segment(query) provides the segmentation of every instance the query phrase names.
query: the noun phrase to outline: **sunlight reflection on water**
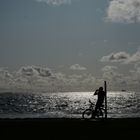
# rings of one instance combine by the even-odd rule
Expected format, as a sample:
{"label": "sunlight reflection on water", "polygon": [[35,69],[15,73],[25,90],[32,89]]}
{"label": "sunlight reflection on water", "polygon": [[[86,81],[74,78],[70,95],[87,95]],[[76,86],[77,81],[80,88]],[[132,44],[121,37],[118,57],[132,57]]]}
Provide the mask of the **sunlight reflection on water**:
{"label": "sunlight reflection on water", "polygon": [[[0,118],[25,118],[42,117],[51,118],[68,117],[72,118],[76,117],[77,118],[81,117],[81,113],[87,108],[88,108],[89,104],[88,100],[91,99],[93,103],[95,103],[97,98],[95,95],[94,97],[92,92],[66,92],[64,93],[38,93],[34,94],[20,93],[1,93],[0,96]],[[140,117],[140,97],[138,93],[132,92],[108,92],[107,101],[108,99],[108,116],[111,117]]]}

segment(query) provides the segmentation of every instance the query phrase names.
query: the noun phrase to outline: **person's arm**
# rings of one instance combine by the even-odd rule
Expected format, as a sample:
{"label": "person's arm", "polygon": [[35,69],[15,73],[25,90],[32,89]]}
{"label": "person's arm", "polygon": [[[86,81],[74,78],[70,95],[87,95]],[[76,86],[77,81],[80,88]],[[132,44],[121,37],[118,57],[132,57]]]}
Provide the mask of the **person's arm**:
{"label": "person's arm", "polygon": [[96,90],[94,94],[95,95],[97,95],[99,90]]}

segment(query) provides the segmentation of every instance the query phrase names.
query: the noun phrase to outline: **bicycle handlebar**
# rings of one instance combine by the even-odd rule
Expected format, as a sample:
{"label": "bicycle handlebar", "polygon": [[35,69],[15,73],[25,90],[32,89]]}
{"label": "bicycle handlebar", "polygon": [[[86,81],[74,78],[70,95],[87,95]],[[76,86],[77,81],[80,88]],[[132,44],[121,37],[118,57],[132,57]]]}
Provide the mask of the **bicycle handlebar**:
{"label": "bicycle handlebar", "polygon": [[93,104],[89,98],[89,104],[90,102],[93,106],[94,104],[94,102]]}

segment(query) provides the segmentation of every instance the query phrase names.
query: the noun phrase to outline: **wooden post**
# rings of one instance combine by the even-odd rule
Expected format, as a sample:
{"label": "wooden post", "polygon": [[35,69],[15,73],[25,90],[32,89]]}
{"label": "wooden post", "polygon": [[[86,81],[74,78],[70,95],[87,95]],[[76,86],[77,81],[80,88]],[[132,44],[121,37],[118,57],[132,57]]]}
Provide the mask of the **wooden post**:
{"label": "wooden post", "polygon": [[104,81],[104,85],[105,97],[105,119],[107,119],[107,86],[106,81]]}

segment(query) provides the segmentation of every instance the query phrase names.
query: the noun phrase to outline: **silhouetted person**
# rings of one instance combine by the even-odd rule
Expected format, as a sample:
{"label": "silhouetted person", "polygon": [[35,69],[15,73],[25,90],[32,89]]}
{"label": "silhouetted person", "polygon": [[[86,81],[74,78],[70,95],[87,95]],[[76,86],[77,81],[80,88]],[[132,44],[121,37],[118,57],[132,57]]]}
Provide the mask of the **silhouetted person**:
{"label": "silhouetted person", "polygon": [[[100,87],[99,89],[95,91],[94,95],[97,95],[97,100],[95,108],[95,113],[94,111],[95,114],[93,115],[96,115],[97,113],[98,108],[100,110],[101,107],[103,107],[103,105],[105,97],[105,92],[103,91],[103,87]],[[96,116],[93,116],[93,118],[94,117]]]}

